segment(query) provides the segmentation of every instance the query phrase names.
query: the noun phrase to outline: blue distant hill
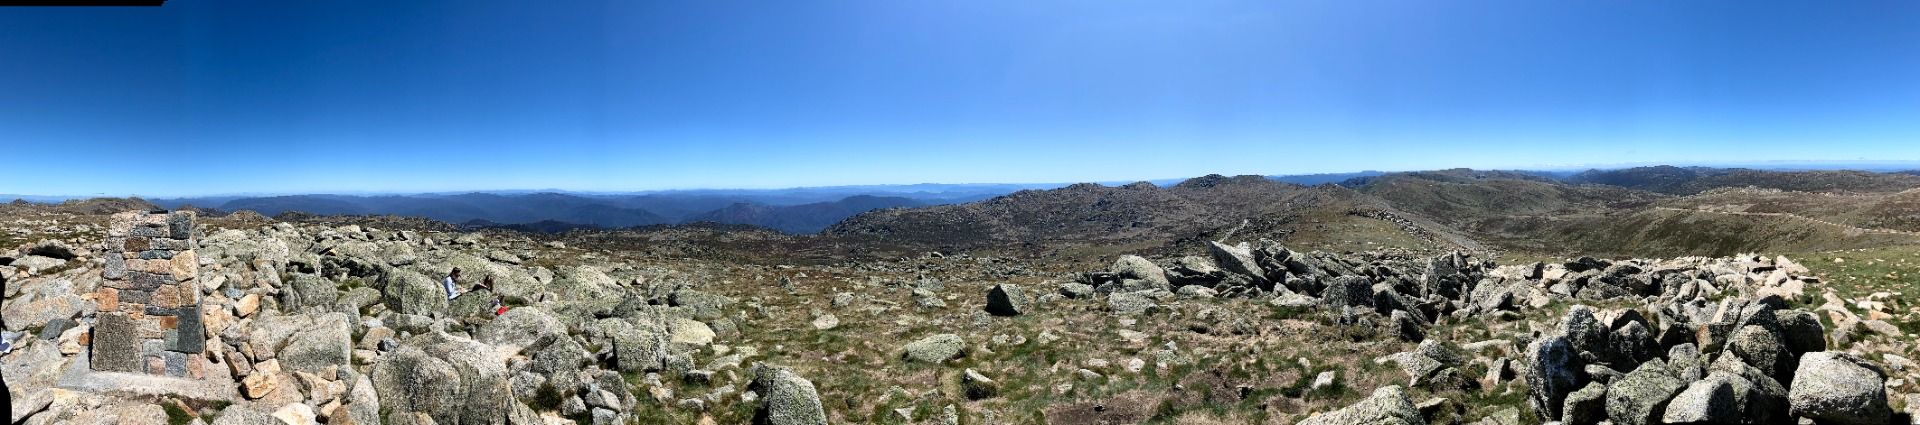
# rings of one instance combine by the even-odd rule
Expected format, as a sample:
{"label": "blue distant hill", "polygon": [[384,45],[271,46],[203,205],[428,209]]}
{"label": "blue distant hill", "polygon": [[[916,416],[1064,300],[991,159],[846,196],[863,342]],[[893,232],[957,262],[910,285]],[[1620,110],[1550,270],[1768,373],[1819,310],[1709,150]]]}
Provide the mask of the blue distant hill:
{"label": "blue distant hill", "polygon": [[[618,193],[525,192],[521,191],[368,195],[310,194],[245,197],[208,197],[153,199],[155,205],[171,209],[189,206],[226,211],[248,210],[269,216],[292,212],[325,215],[395,215],[423,217],[450,223],[485,223],[489,225],[535,225],[528,228],[551,229],[584,228],[615,228],[699,222],[760,226],[791,233],[813,233],[850,216],[877,209],[971,202],[1025,189],[1059,187],[1047,184],[1004,184],[950,185],[922,184],[918,185],[824,187],[815,188],[694,190]],[[40,197],[54,203],[65,198]]]}

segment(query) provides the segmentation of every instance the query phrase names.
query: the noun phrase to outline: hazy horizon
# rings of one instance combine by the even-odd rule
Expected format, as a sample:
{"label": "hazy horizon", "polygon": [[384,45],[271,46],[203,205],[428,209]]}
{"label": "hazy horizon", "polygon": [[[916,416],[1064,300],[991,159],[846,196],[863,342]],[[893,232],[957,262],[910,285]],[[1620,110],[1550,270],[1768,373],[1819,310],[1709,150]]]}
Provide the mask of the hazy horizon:
{"label": "hazy horizon", "polygon": [[[590,195],[634,195],[712,192],[769,192],[838,189],[853,189],[862,194],[886,195],[889,191],[878,189],[920,186],[953,187],[976,186],[1055,187],[1080,183],[1123,184],[1138,182],[1170,183],[1217,173],[1188,176],[1090,181],[1023,182],[924,182],[813,186],[744,187],[700,187],[630,190],[581,190],[557,187],[537,188],[478,188],[420,191],[330,190],[304,191],[273,191],[152,195],[136,193],[118,194],[105,193],[81,194],[0,193],[0,197],[15,196],[44,199],[73,199],[103,197],[134,197],[171,200],[202,198],[291,196],[298,195],[377,196],[450,195],[477,193],[557,193]],[[1289,177],[1430,171],[1462,168],[1489,171],[1577,172],[1589,170],[1616,170],[1640,167],[1663,166],[1721,168],[1747,168],[1771,171],[1795,171],[1818,170],[1883,172],[1920,171],[1920,160],[1912,161],[1865,160],[1853,161],[1809,161],[1776,160],[1730,163],[1683,162],[1665,163],[1631,163],[1480,169],[1468,167],[1450,167],[1397,170],[1358,170],[1322,173],[1290,174],[1253,173],[1233,175],[1259,175],[1269,177]]]}
{"label": "hazy horizon", "polygon": [[751,189],[942,182],[1041,183],[1133,181],[1217,174],[1297,175],[1372,170],[1580,168],[1585,164],[1700,164],[1774,161],[1920,160],[1920,57],[1920,3],[1637,2],[1551,3],[1500,0],[1464,6],[1409,2],[927,2],[761,3],[569,2],[565,3],[172,1],[158,8],[10,8],[0,13],[0,82],[0,131],[16,161],[0,169],[0,193],[170,197],[257,193],[404,193],[558,189],[587,192],[746,188]]}

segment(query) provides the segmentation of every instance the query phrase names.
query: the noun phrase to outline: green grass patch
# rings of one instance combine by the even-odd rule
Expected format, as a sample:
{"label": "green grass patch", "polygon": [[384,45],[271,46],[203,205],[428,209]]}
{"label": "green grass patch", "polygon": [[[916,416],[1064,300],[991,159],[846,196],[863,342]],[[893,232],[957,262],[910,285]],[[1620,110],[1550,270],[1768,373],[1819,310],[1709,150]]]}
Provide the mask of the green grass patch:
{"label": "green grass patch", "polygon": [[189,423],[194,419],[194,415],[184,409],[177,403],[167,402],[164,401],[159,403],[167,415],[169,425],[184,425]]}

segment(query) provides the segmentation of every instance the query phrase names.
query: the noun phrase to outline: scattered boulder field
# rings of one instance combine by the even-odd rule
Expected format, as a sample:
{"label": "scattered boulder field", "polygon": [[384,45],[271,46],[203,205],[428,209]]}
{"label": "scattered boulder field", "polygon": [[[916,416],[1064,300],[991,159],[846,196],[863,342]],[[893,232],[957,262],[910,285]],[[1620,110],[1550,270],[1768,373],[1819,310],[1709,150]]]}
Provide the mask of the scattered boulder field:
{"label": "scattered boulder field", "polygon": [[[7,336],[15,345],[0,361],[13,405],[10,423],[396,424],[875,423],[1718,424],[1883,424],[1909,421],[1912,340],[1893,319],[1897,296],[1842,296],[1808,268],[1781,255],[1652,259],[1582,258],[1504,265],[1470,252],[1301,252],[1274,242],[1196,242],[1190,254],[1157,259],[1124,254],[1095,265],[945,254],[845,264],[732,264],[695,258],[635,258],[581,244],[505,232],[416,231],[350,224],[206,221],[192,230],[195,255],[175,262],[199,271],[180,286],[200,292],[194,318],[154,321],[205,331],[152,333],[176,346],[181,335],[203,335],[206,363],[178,378],[89,371],[99,334],[120,327],[101,303],[125,300],[109,282],[120,249],[94,215],[62,215],[5,221],[12,234],[34,235],[0,257]],[[441,280],[455,267],[463,273],[451,298]]]}
{"label": "scattered boulder field", "polygon": [[[1375,362],[1396,364],[1406,372],[1409,386],[1436,389],[1476,389],[1521,376],[1533,420],[1567,424],[1791,424],[1805,419],[1825,424],[1877,424],[1890,422],[1886,368],[1855,353],[1829,349],[1858,340],[1861,332],[1883,332],[1899,338],[1903,332],[1882,320],[1857,317],[1830,293],[1816,310],[1792,308],[1812,301],[1806,291],[1821,284],[1806,268],[1784,257],[1691,258],[1612,261],[1584,257],[1560,264],[1537,263],[1499,267],[1457,252],[1426,259],[1373,255],[1349,257],[1293,252],[1269,241],[1255,246],[1207,242],[1211,258],[1187,257],[1173,260],[1174,268],[1163,269],[1138,256],[1122,256],[1109,270],[1086,275],[1094,294],[1107,294],[1116,314],[1135,314],[1147,310],[1131,305],[1182,295],[1241,297],[1286,307],[1316,308],[1338,313],[1341,323],[1384,322],[1396,338],[1420,344],[1416,350],[1380,357]],[[1441,322],[1545,308],[1573,302],[1555,329],[1516,336],[1511,343],[1525,348],[1513,357],[1475,358],[1461,354],[1459,344],[1483,346],[1510,343],[1427,340],[1425,329]],[[1399,386],[1385,386],[1358,404],[1309,418],[1301,423],[1429,423]],[[1460,371],[1469,362],[1489,365],[1483,379]],[[1581,302],[1621,304],[1622,308],[1594,308]],[[1060,293],[1073,295],[1084,291],[1069,283]],[[1480,423],[1508,423],[1491,416]]]}

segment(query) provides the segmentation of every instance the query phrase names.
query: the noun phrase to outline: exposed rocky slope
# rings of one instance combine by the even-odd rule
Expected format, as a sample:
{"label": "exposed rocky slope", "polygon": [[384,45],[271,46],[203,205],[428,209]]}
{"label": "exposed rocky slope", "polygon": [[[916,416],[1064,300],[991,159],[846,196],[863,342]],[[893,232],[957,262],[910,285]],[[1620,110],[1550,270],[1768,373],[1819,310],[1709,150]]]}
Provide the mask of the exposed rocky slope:
{"label": "exposed rocky slope", "polygon": [[[1861,268],[1837,281],[1777,255],[1656,259],[1577,259],[1501,266],[1479,253],[1393,249],[1310,251],[1271,241],[1228,245],[1190,236],[1135,256],[1006,258],[965,251],[826,262],[788,262],[822,243],[856,240],[796,237],[746,229],[675,227],[636,233],[582,233],[560,237],[494,231],[461,233],[435,222],[379,217],[312,217],[289,223],[246,214],[204,220],[197,246],[207,348],[219,361],[204,376],[213,389],[101,385],[70,372],[91,353],[106,269],[104,217],[35,207],[2,210],[10,246],[0,260],[6,323],[21,341],[0,363],[16,405],[16,423],[570,423],[1536,423],[1555,418],[1572,423],[1779,423],[1803,416],[1833,423],[1882,423],[1907,419],[1915,376],[1909,330],[1918,321],[1898,294],[1863,289],[1857,279],[1905,282],[1905,269]],[[1287,220],[1242,220],[1206,234],[1233,238],[1412,236],[1392,219],[1358,215],[1367,198],[1314,187],[1287,199],[1309,205]],[[490,280],[493,286],[446,299],[437,281],[456,266],[468,285]],[[1155,191],[1270,191],[1220,178]],[[1256,195],[1240,195],[1216,208],[1258,208]],[[509,308],[498,316],[487,306],[496,295]]]}

